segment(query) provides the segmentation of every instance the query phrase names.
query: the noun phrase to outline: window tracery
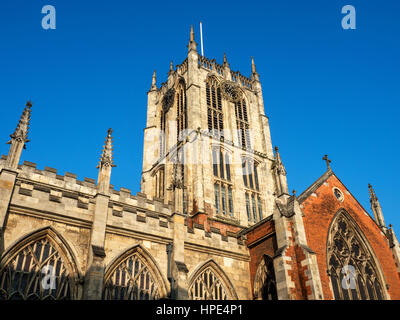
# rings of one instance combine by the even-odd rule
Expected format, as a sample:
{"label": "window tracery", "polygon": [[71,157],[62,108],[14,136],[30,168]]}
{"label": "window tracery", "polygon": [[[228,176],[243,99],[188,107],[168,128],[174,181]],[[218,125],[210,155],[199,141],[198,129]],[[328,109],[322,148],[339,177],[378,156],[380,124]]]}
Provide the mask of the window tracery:
{"label": "window tracery", "polygon": [[215,78],[211,77],[208,80],[206,84],[206,95],[207,109],[208,129],[210,133],[218,137],[224,136],[223,130],[224,130],[223,116],[222,107],[222,98],[221,89],[218,82]]}
{"label": "window tracery", "polygon": [[23,246],[0,269],[0,300],[68,300],[73,299],[75,288],[75,283],[73,279],[72,271],[67,260],[60,251],[57,244],[46,234],[45,234]]}
{"label": "window tracery", "polygon": [[242,161],[242,171],[243,181],[245,189],[246,211],[249,222],[253,222],[255,223],[263,219],[262,204],[260,192],[259,188],[258,169],[257,165],[253,159],[243,158]]}
{"label": "window tracery", "polygon": [[176,91],[177,111],[177,135],[178,141],[181,137],[182,133],[186,128],[187,130],[187,106],[186,95],[185,86],[183,81],[180,81]]}
{"label": "window tracery", "polygon": [[328,266],[328,272],[330,276],[335,300],[380,300],[384,299],[383,288],[381,281],[378,275],[378,270],[373,257],[363,240],[360,232],[347,216],[342,211],[335,219],[331,228],[328,240],[327,252]]}
{"label": "window tracery", "polygon": [[103,300],[151,300],[160,299],[161,294],[158,282],[155,280],[155,276],[151,269],[137,251],[134,251],[117,264],[105,278],[105,283],[103,293]]}
{"label": "window tracery", "polygon": [[193,281],[189,289],[189,299],[194,300],[226,300],[231,298],[228,294],[223,282],[211,266],[207,266]]}
{"label": "window tracery", "polygon": [[249,125],[249,121],[247,109],[246,100],[245,99],[241,99],[235,102],[235,112],[237,128],[238,134],[239,144],[242,148],[247,149],[251,148],[250,138]]}
{"label": "window tracery", "polygon": [[213,147],[212,152],[213,169],[214,177],[214,196],[216,213],[226,215],[233,216],[233,199],[231,177],[231,158],[229,153],[220,147]]}

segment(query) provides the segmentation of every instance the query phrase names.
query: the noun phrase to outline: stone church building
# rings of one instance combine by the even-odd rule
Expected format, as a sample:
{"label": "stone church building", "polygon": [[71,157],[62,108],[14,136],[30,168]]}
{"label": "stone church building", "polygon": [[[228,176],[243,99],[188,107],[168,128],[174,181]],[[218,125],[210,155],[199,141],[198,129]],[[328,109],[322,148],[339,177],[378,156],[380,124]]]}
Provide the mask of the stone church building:
{"label": "stone church building", "polygon": [[187,58],[176,67],[171,63],[166,82],[158,86],[155,71],[148,94],[147,121],[144,131],[143,166],[140,192],[134,195],[126,187],[115,190],[110,182],[113,168],[113,153],[112,130],[108,130],[98,167],[97,181],[86,177],[82,182],[72,173],[58,174],[56,169],[48,167],[39,170],[33,162],[19,160],[27,141],[32,103],[27,103],[16,129],[11,135],[9,153],[0,158],[0,300],[17,299],[107,299],[128,300],[151,299],[282,299],[296,300],[343,299],[400,299],[400,247],[391,226],[386,226],[380,204],[373,188],[369,186],[372,218],[331,169],[330,160],[325,156],[327,171],[302,193],[289,192],[285,168],[278,149],[272,145],[268,118],[265,114],[261,83],[252,58],[250,78],[232,70],[225,55],[222,65],[199,54],[192,27],[189,40]]}

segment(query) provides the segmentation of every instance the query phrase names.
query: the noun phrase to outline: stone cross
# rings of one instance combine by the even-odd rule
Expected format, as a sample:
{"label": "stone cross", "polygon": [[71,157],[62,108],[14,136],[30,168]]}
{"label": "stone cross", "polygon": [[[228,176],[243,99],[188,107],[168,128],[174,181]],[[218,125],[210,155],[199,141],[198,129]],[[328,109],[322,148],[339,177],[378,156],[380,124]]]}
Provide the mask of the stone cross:
{"label": "stone cross", "polygon": [[329,160],[327,155],[326,155],[321,159],[325,161],[326,161],[327,167],[329,169],[331,169],[330,165],[331,161],[332,160]]}

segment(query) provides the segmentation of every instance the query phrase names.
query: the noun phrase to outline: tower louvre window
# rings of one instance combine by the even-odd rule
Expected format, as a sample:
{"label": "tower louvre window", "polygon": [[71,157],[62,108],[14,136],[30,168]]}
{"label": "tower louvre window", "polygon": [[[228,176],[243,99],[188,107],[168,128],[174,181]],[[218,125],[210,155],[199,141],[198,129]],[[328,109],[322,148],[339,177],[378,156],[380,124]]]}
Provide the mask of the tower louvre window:
{"label": "tower louvre window", "polygon": [[[259,195],[255,193],[247,191],[245,194],[246,202],[246,210],[249,223],[250,222],[257,223],[257,222],[263,220],[261,199]],[[251,200],[250,202],[250,198],[251,196]]]}
{"label": "tower louvre window", "polygon": [[222,101],[221,90],[218,86],[217,82],[214,78],[210,78],[206,84],[206,91],[207,111],[207,115],[208,129],[210,133],[218,137],[223,136],[224,125],[223,120],[222,105]]}
{"label": "tower louvre window", "polygon": [[160,157],[164,156],[165,154],[165,126],[166,122],[165,113],[162,109],[161,113],[160,122]]}
{"label": "tower louvre window", "polygon": [[257,164],[251,159],[243,158],[242,163],[242,169],[243,179],[245,187],[258,191],[259,191],[259,185],[257,168]]}
{"label": "tower louvre window", "polygon": [[247,108],[246,103],[244,99],[242,99],[235,103],[235,112],[238,135],[239,143],[242,148],[249,148],[251,147],[250,140],[249,125]]}
{"label": "tower louvre window", "polygon": [[233,213],[233,202],[232,193],[232,189],[230,186],[228,189],[228,199],[229,209],[229,213],[232,217]]}
{"label": "tower louvre window", "polygon": [[[257,165],[253,159],[243,158],[242,161],[242,171],[243,177],[244,187],[246,191],[246,206],[248,218],[249,222],[253,222],[255,223],[263,219],[262,208],[262,202],[261,195],[259,189],[259,183],[258,178]],[[251,196],[251,202],[249,201]]]}
{"label": "tower louvre window", "polygon": [[220,159],[219,157],[220,161],[220,178],[224,179],[225,178],[224,169],[224,157],[221,149],[220,152]]}
{"label": "tower louvre window", "polygon": [[255,222],[258,220],[257,217],[257,211],[255,197],[253,193],[252,196],[252,208],[253,218]]}
{"label": "tower louvre window", "polygon": [[257,198],[258,206],[258,210],[260,222],[263,218],[262,209],[261,203],[261,200],[259,196]]}
{"label": "tower louvre window", "polygon": [[213,162],[213,172],[214,176],[217,176],[217,178],[219,174],[218,171],[218,165],[217,150],[214,148],[212,152]]}
{"label": "tower louvre window", "polygon": [[250,202],[248,193],[245,194],[246,200],[246,209],[248,220],[249,221],[251,221],[250,206]]}
{"label": "tower louvre window", "polygon": [[154,193],[154,197],[157,198],[163,198],[164,196],[164,184],[165,174],[164,167],[158,169],[154,175],[155,184]]}
{"label": "tower louvre window", "polygon": [[215,183],[214,186],[215,202],[216,211],[219,215],[220,211],[220,200],[219,191],[219,187],[218,183]]}
{"label": "tower louvre window", "polygon": [[176,91],[177,111],[177,137],[178,141],[181,137],[182,133],[186,128],[187,130],[187,106],[186,97],[185,86],[184,82],[180,81],[178,87]]}
{"label": "tower louvre window", "polygon": [[213,147],[212,151],[213,171],[215,183],[214,182],[215,203],[216,213],[220,214],[233,216],[233,205],[232,188],[230,166],[230,157],[229,153],[222,148],[218,146],[219,147]]}
{"label": "tower louvre window", "polygon": [[229,156],[227,153],[225,156],[226,173],[226,178],[229,182],[231,180],[230,167],[230,161]]}
{"label": "tower louvre window", "polygon": [[221,185],[221,198],[222,208],[222,212],[225,216],[227,214],[226,205],[226,198],[225,185]]}

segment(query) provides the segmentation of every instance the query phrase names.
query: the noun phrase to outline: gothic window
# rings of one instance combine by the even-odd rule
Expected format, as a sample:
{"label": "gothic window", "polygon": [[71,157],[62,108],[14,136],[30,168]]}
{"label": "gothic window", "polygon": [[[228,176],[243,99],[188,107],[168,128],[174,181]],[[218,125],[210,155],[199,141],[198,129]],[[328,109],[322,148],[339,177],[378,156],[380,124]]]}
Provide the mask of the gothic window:
{"label": "gothic window", "polygon": [[333,188],[333,192],[335,196],[338,199],[336,200],[343,201],[344,197],[342,192],[338,188],[334,187],[336,188]]}
{"label": "gothic window", "polygon": [[42,231],[35,239],[20,247],[16,247],[15,251],[7,261],[2,261],[2,266],[0,269],[0,300],[69,300],[74,299],[75,285],[72,267],[60,246],[60,241],[53,240],[46,231]]}
{"label": "gothic window", "polygon": [[263,219],[262,206],[261,196],[260,194],[257,168],[257,164],[251,159],[243,158],[242,163],[242,172],[244,185],[245,189],[246,205],[246,209],[249,223],[250,221],[255,223]]}
{"label": "gothic window", "polygon": [[210,133],[214,135],[219,137],[224,135],[223,132],[224,128],[223,124],[222,101],[221,90],[215,78],[210,78],[206,84],[206,95],[207,109],[208,129]]}
{"label": "gothic window", "polygon": [[254,299],[261,300],[277,300],[277,293],[275,275],[274,269],[273,262],[272,258],[266,255],[264,255],[257,269],[255,278],[254,283]]}
{"label": "gothic window", "polygon": [[190,283],[188,292],[190,300],[227,300],[238,299],[228,279],[224,274],[222,270],[212,261],[207,263],[195,273],[189,283]]}
{"label": "gothic window", "polygon": [[226,151],[219,147],[213,147],[212,152],[213,169],[214,179],[214,188],[215,208],[217,214],[221,214],[225,216],[233,216],[233,209],[232,188],[230,166],[230,154]]}
{"label": "gothic window", "polygon": [[160,123],[160,157],[164,156],[165,154],[165,139],[166,131],[165,133],[166,127],[166,115],[164,111],[165,110],[161,110]]}
{"label": "gothic window", "polygon": [[381,281],[378,274],[377,266],[372,255],[367,246],[363,236],[356,224],[352,222],[345,211],[341,211],[334,220],[330,229],[327,248],[328,270],[331,280],[335,300],[380,300],[384,299]]}
{"label": "gothic window", "polygon": [[159,299],[164,295],[160,281],[155,280],[159,278],[149,264],[149,260],[144,257],[140,248],[136,248],[126,254],[110,267],[105,276],[103,295],[103,300],[152,300]]}
{"label": "gothic window", "polygon": [[248,220],[248,221],[252,221],[251,220],[250,205],[249,194],[247,193],[245,193],[246,201],[246,209]]}
{"label": "gothic window", "polygon": [[245,187],[252,189],[256,191],[259,191],[258,170],[257,165],[254,160],[246,158],[242,158],[242,167],[243,179]]}
{"label": "gothic window", "polygon": [[154,197],[157,198],[163,198],[164,196],[165,175],[165,171],[164,167],[159,168],[154,175],[155,184],[154,185]]}
{"label": "gothic window", "polygon": [[235,103],[235,112],[237,128],[238,132],[239,144],[242,148],[251,148],[250,140],[249,127],[248,115],[246,103],[245,99],[243,99],[236,102]]}
{"label": "gothic window", "polygon": [[184,82],[180,82],[176,91],[177,111],[177,135],[178,141],[181,137],[182,133],[186,128],[187,130],[187,108],[186,95]]}
{"label": "gothic window", "polygon": [[198,277],[194,282],[192,286],[189,291],[190,297],[193,300],[227,300],[226,292],[220,280],[216,276],[212,269],[208,268],[208,269],[204,270],[202,274],[198,276]]}

